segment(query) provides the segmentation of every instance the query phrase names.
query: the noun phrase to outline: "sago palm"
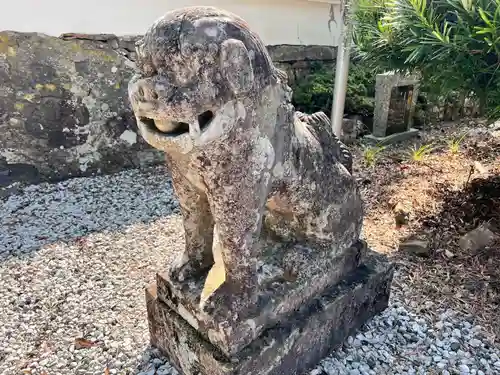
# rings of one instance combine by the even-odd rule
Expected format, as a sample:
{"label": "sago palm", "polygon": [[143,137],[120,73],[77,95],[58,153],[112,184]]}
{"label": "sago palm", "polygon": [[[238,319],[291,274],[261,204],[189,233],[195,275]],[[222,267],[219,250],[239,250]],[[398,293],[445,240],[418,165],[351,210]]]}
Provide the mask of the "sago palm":
{"label": "sago palm", "polygon": [[476,95],[479,99],[482,110],[500,111],[500,0],[359,0],[354,19],[356,23],[354,37],[357,53],[368,63],[378,68],[406,72],[419,71],[427,83],[432,85],[442,93],[458,90],[468,95]]}

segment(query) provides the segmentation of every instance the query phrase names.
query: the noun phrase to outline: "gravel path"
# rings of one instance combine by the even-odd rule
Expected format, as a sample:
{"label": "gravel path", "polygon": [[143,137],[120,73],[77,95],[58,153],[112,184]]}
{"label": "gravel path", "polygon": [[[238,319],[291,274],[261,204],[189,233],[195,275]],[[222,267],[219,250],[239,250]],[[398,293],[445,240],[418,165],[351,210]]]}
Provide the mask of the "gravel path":
{"label": "gravel path", "polygon": [[[171,186],[162,168],[143,171],[128,171],[112,176],[74,179],[57,184],[30,186],[0,203],[0,374],[83,375],[111,374],[172,375],[177,374],[156,351],[148,347],[148,334],[144,298],[144,287],[153,280],[154,273],[183,247],[180,217]],[[423,313],[415,314],[398,291],[394,290],[390,308],[370,322],[362,331],[321,363],[312,375],[363,374],[500,374],[500,349],[489,345],[478,327],[451,312],[444,313],[438,320],[431,320]]]}

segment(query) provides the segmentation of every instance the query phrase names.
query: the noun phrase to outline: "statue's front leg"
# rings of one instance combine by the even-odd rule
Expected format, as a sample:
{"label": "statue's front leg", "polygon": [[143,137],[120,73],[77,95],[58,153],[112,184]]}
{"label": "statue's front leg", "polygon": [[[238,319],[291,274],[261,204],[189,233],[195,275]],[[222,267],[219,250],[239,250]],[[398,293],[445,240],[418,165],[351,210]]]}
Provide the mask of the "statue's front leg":
{"label": "statue's front leg", "polygon": [[182,172],[180,166],[176,165],[172,165],[171,170],[174,189],[179,201],[182,215],[185,234],[185,249],[179,256],[175,264],[170,267],[170,275],[171,279],[181,281],[191,277],[195,277],[206,271],[213,265],[214,261],[212,251],[214,224],[206,194],[188,180]]}
{"label": "statue's front leg", "polygon": [[[211,296],[205,293],[202,297],[202,302],[207,302],[206,306],[216,306],[227,305],[229,299],[239,296],[246,296],[244,300],[250,301],[257,288],[257,263],[260,259],[262,250],[259,246],[259,241],[262,224],[262,219],[270,187],[271,175],[266,165],[252,165],[248,162],[245,166],[234,163],[239,167],[218,173],[218,179],[206,179],[211,193],[209,197],[212,210],[216,223],[217,241],[214,251],[219,254],[223,264],[218,269],[224,273],[224,278],[214,271],[212,281],[210,273],[205,285],[210,285]],[[250,173],[246,170],[251,169],[254,173]]]}

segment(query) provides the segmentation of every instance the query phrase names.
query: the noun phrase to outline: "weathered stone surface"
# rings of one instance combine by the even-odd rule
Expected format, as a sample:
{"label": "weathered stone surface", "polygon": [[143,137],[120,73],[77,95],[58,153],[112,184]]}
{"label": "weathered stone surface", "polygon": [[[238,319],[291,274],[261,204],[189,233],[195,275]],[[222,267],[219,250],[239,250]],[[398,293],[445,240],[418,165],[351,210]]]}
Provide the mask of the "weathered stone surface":
{"label": "weathered stone surface", "polygon": [[267,255],[259,261],[257,273],[259,287],[257,304],[252,308],[230,300],[232,296],[225,299],[234,307],[231,311],[233,319],[229,320],[224,306],[219,305],[207,311],[200,306],[200,292],[204,287],[205,276],[192,280],[187,284],[179,284],[171,281],[166,273],[157,275],[157,289],[158,299],[180,314],[203,336],[227,355],[235,354],[252,342],[266,329],[275,325],[280,321],[286,320],[296,311],[330,286],[337,284],[358,268],[367,251],[364,243],[360,242],[338,256],[327,257],[322,249],[284,243],[279,246],[271,244],[269,248],[262,244]]}
{"label": "weathered stone surface", "polygon": [[423,257],[427,257],[430,255],[430,251],[429,242],[425,240],[414,239],[410,239],[401,243],[399,247],[400,251],[403,251],[415,255]]}
{"label": "weathered stone surface", "polygon": [[[190,8],[168,14],[150,29],[139,48],[138,65],[141,73],[132,79],[129,86],[129,95],[142,135],[152,146],[166,151],[176,190],[183,207],[187,246],[181,264],[176,267],[173,277],[181,282],[210,267],[213,262],[212,249],[214,228],[219,241],[226,277],[241,289],[254,290],[257,282],[255,272],[262,250],[256,244],[262,233],[266,241],[306,241],[332,250],[334,255],[349,248],[358,239],[362,218],[361,201],[353,178],[341,161],[350,160],[350,154],[332,133],[326,116],[295,114],[290,103],[290,92],[282,73],[275,69],[262,43],[236,16],[207,8]],[[177,31],[182,22],[185,31],[179,35]],[[200,216],[212,218],[200,223]]]}
{"label": "weathered stone surface", "polygon": [[311,74],[313,65],[318,63],[330,67],[333,71],[336,58],[336,47],[329,46],[309,45],[275,45],[266,47],[275,66],[287,73],[289,83],[292,85],[297,81],[306,77]]}
{"label": "weathered stone surface", "polygon": [[[276,67],[286,72],[288,76],[289,83],[294,84],[297,80],[308,76],[311,72],[314,64],[320,63],[329,66],[334,69],[336,57],[336,47],[331,46],[313,45],[269,45],[267,48],[272,60]],[[135,43],[143,37],[139,35],[134,35],[118,36],[111,34],[83,34],[67,33],[60,36],[62,39],[67,40],[74,39],[87,40],[105,43],[110,47],[114,49],[127,58],[133,61],[137,59],[135,48]]]}
{"label": "weathered stone surface", "polygon": [[345,144],[349,144],[354,142],[363,131],[364,129],[364,124],[359,118],[355,117],[353,118],[343,118],[341,133],[340,138]]}
{"label": "weathered stone surface", "polygon": [[[18,33],[5,31],[0,38],[0,124],[4,134],[0,146],[0,187],[16,181],[35,182],[89,174],[96,172],[111,172],[128,167],[163,163],[163,158],[136,135],[136,126],[127,97],[124,93],[125,85],[133,71],[133,63],[136,59],[135,43],[143,36],[131,35],[65,33],[58,38],[34,33]],[[312,62],[333,63],[335,57],[334,48],[326,46],[300,46],[281,45],[270,47],[272,59],[289,74],[290,82],[309,73]]]}
{"label": "weathered stone surface", "polygon": [[[153,25],[137,48],[139,73],[129,83],[129,96],[142,135],[152,146],[165,151],[175,189],[180,201],[186,235],[186,251],[179,259],[179,264],[171,266],[171,279],[182,283],[209,270],[214,263],[213,245],[215,237],[219,240],[214,252],[219,254],[223,264],[220,280],[220,287],[201,301],[205,309],[216,309],[229,320],[233,310],[239,311],[256,304],[258,285],[256,270],[264,249],[258,245],[260,239],[268,243],[299,242],[323,249],[324,256],[338,256],[358,241],[362,220],[362,205],[355,181],[349,171],[350,153],[333,134],[327,116],[318,114],[312,115],[295,114],[290,101],[291,93],[283,73],[275,69],[264,46],[258,37],[249,30],[244,21],[231,14],[211,8],[195,7],[169,13]],[[240,296],[231,303],[224,298],[234,295]]]}
{"label": "weathered stone surface", "polygon": [[483,223],[473,230],[469,232],[460,238],[459,242],[459,246],[464,250],[474,252],[481,249],[491,245],[500,238],[492,231],[491,226],[487,223]]}
{"label": "weathered stone surface", "polygon": [[168,356],[173,365],[184,375],[265,375],[299,375],[305,373],[313,367],[332,350],[343,343],[345,339],[374,315],[382,311],[387,307],[393,269],[382,256],[370,251],[365,260],[364,264],[353,272],[340,283],[324,290],[306,304],[295,310],[291,316],[268,329],[247,347],[235,355],[227,356],[203,337],[180,315],[158,299],[155,284],[149,288],[146,293],[148,316],[152,343]]}
{"label": "weathered stone surface", "polygon": [[313,61],[332,62],[336,59],[336,47],[331,46],[311,45],[275,45],[266,47],[273,61],[284,62]]}
{"label": "weathered stone surface", "polygon": [[[402,76],[398,73],[388,72],[383,74],[378,74],[376,78],[375,97],[375,104],[373,124],[373,137],[377,139],[385,139],[389,144],[392,140],[389,136],[401,133],[409,133],[412,129],[415,107],[418,96],[420,85],[418,77],[414,76]],[[408,89],[403,98],[398,98],[397,89]]]}
{"label": "weathered stone surface", "polygon": [[133,72],[134,64],[119,55],[105,44],[99,45],[95,40],[64,40],[40,34],[3,31],[0,35],[0,169],[4,175],[0,183],[5,184],[18,180],[56,179],[98,172],[111,172],[126,167],[138,166],[151,160],[157,161],[162,159],[159,153],[150,147],[138,136],[134,117],[126,98],[127,83]]}
{"label": "weathered stone surface", "polygon": [[[361,266],[366,248],[359,240],[363,215],[361,199],[353,176],[351,154],[333,133],[330,122],[323,112],[310,115],[294,111],[286,75],[275,67],[260,38],[236,15],[211,7],[191,7],[170,12],[155,22],[137,46],[137,73],[129,82],[129,97],[141,134],[150,145],[165,152],[184,221],[186,250],[157,279],[157,295],[149,300],[153,339],[186,374],[203,373],[277,374],[289,367],[303,368],[351,329],[373,313],[372,305],[379,295],[386,295],[391,273],[389,264],[377,260],[369,273]],[[186,346],[187,337],[183,328],[189,325],[220,354],[213,358],[213,350],[203,351],[201,341],[192,349]],[[342,297],[326,303],[325,311],[314,312],[311,308],[334,287]],[[349,310],[352,299],[367,308]],[[216,362],[220,355],[227,357],[231,367]],[[341,287],[351,277],[355,279],[346,290]],[[164,329],[155,334],[158,321]],[[318,329],[321,321],[329,331]],[[318,339],[312,340],[314,329]],[[316,354],[307,354],[306,347]]]}
{"label": "weathered stone surface", "polygon": [[363,139],[372,144],[385,145],[393,144],[417,137],[419,133],[418,129],[411,128],[408,131],[397,133],[382,137],[377,137],[372,134],[369,134],[363,137]]}

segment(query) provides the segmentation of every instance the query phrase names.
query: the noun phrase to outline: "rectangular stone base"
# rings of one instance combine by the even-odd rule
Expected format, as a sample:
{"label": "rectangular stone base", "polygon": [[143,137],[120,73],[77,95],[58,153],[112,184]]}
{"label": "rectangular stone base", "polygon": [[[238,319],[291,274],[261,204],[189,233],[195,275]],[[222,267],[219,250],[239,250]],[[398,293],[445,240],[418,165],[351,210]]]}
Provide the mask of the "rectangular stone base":
{"label": "rectangular stone base", "polygon": [[274,326],[280,321],[285,321],[303,306],[307,305],[330,286],[337,284],[358,268],[367,250],[367,245],[363,241],[359,241],[341,252],[336,249],[307,246],[302,244],[279,244],[283,247],[271,246],[262,246],[272,257],[264,257],[257,271],[258,284],[253,291],[257,297],[250,305],[235,295],[227,296],[224,302],[213,303],[210,310],[203,308],[200,303],[200,296],[206,280],[203,275],[180,282],[171,280],[168,276],[168,272],[157,274],[156,286],[158,299],[187,321],[204,337],[229,357],[239,352],[262,334],[265,330]]}
{"label": "rectangular stone base", "polygon": [[373,135],[366,135],[363,139],[372,144],[387,145],[407,140],[416,137],[419,133],[418,129],[411,128],[404,132],[397,133],[393,134],[383,137],[377,137]]}
{"label": "rectangular stone base", "polygon": [[196,330],[174,311],[156,297],[156,284],[146,290],[147,307],[151,339],[151,344],[159,349],[170,359],[171,363],[184,375],[265,375],[299,375],[312,368],[335,348],[342,344],[349,335],[359,328],[369,319],[386,308],[388,303],[393,272],[393,267],[383,256],[369,251],[362,265],[352,272],[339,284],[326,290],[316,298],[296,312],[288,319],[266,330],[253,342],[235,355],[228,357],[201,336]]}

